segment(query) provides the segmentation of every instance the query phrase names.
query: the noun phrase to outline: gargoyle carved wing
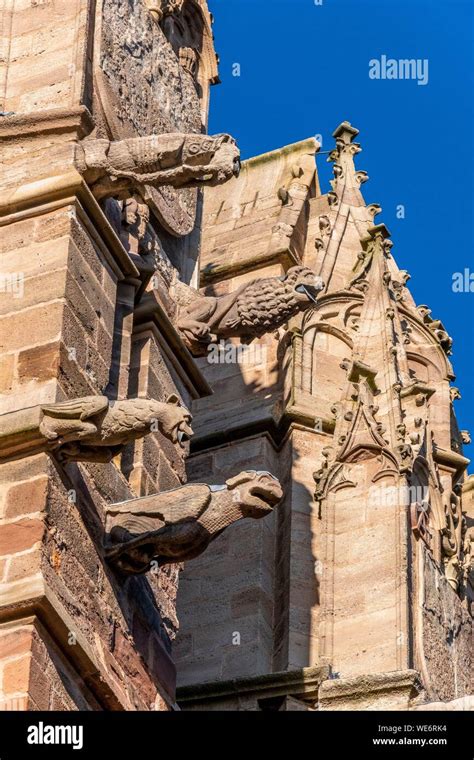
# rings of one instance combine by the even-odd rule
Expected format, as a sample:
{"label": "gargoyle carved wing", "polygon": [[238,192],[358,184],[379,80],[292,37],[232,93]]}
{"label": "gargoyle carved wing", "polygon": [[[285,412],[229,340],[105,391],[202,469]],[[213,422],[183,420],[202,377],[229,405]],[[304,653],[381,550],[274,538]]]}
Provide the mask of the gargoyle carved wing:
{"label": "gargoyle carved wing", "polygon": [[108,397],[103,396],[91,396],[78,399],[73,399],[51,405],[42,405],[41,409],[45,415],[52,417],[61,419],[82,420],[86,420],[107,410],[109,403]]}
{"label": "gargoyle carved wing", "polygon": [[113,517],[122,516],[125,520],[128,516],[154,518],[165,525],[177,524],[198,519],[209,503],[211,498],[211,492],[208,486],[203,484],[189,484],[173,490],[129,501],[123,504],[118,503],[110,506],[107,511],[108,516]]}

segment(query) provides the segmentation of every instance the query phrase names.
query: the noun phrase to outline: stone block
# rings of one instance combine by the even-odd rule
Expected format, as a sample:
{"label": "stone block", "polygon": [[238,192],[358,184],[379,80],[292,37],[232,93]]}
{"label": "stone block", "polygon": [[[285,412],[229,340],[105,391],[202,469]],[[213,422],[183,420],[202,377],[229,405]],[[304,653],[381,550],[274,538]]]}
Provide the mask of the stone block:
{"label": "stone block", "polygon": [[0,525],[0,556],[5,556],[28,550],[33,547],[35,543],[41,540],[44,533],[44,525],[43,520],[23,518],[17,521]]}

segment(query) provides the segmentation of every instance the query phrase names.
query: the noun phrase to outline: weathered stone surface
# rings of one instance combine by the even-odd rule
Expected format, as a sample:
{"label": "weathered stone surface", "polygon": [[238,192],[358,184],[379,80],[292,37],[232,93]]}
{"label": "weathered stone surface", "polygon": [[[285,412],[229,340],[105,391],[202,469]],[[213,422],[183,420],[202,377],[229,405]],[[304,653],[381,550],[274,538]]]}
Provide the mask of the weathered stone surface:
{"label": "weathered stone surface", "polygon": [[[327,192],[321,191],[314,158],[319,146],[312,138],[245,161],[238,178],[238,152],[231,137],[206,135],[209,87],[219,79],[206,0],[10,1],[4,9],[0,86],[0,710],[175,710],[176,667],[183,687],[180,704],[187,710],[469,709],[472,694],[473,478],[466,480],[468,431],[458,430],[453,408],[460,389],[450,387],[452,338],[426,305],[416,305],[408,287],[409,273],[397,267],[385,225],[373,219],[382,211],[360,193],[368,174],[354,166],[358,131],[345,121],[334,131],[333,178]],[[216,539],[216,534],[248,507],[248,492],[228,501],[241,483],[235,473],[259,470],[275,473],[285,495],[274,515],[241,522]],[[130,530],[143,570],[154,558],[173,562],[146,574],[125,574],[104,558],[105,535],[110,531],[110,509]],[[316,303],[283,309],[274,292],[275,277],[290,280],[296,270],[318,285],[325,283]],[[196,435],[190,446],[179,446],[177,431],[190,423],[190,415],[166,408],[167,397],[192,407]],[[209,336],[223,340],[215,361],[207,354]],[[184,495],[205,494],[196,516]],[[124,557],[132,548],[122,534],[115,546]],[[214,492],[208,484],[232,483],[236,488]],[[265,484],[250,496],[265,504]],[[179,565],[215,538],[203,555]],[[176,542],[191,527],[191,538],[177,549]],[[150,506],[149,514],[136,514],[137,504]],[[178,280],[189,298],[179,303]],[[186,476],[204,485],[186,487]]]}
{"label": "weathered stone surface", "polygon": [[36,519],[21,518],[20,520],[8,523],[4,523],[0,525],[0,556],[11,555],[32,548],[36,542],[40,541],[44,532],[44,524],[42,520]]}
{"label": "weathered stone surface", "polygon": [[319,691],[319,710],[399,710],[408,709],[412,700],[417,697],[420,690],[420,682],[418,672],[411,670],[380,673],[375,673],[351,679],[334,679],[323,682]]}
{"label": "weathered stone surface", "polygon": [[[184,568],[178,598],[181,627],[177,642],[178,670],[192,709],[246,709],[239,696],[213,699],[199,685],[217,686],[228,675],[260,667],[257,651],[224,648],[229,630],[252,632],[262,653],[271,653],[263,672],[328,663],[333,675],[320,689],[320,709],[410,709],[413,701],[451,700],[472,692],[472,616],[472,512],[469,485],[460,490],[468,462],[462,453],[463,435],[457,429],[451,405],[458,394],[448,386],[454,375],[447,356],[451,344],[442,324],[431,317],[427,307],[417,308],[408,288],[409,273],[396,267],[387,228],[373,223],[379,204],[367,205],[359,188],[368,176],[354,167],[357,130],[345,121],[334,132],[336,146],[329,156],[335,170],[330,192],[323,195],[309,167],[309,146],[303,143],[244,162],[241,177],[205,196],[205,225],[201,263],[203,280],[221,299],[249,280],[268,272],[269,261],[287,269],[289,256],[309,267],[326,283],[316,305],[291,321],[265,349],[259,369],[236,354],[213,364],[203,357],[199,362],[216,395],[194,402],[196,454],[189,460],[188,471],[201,475],[239,461],[244,443],[248,457],[258,457],[253,444],[268,437],[276,443],[275,467],[286,492],[270,544],[262,543],[258,566],[249,558],[257,584],[244,585],[222,543]],[[269,625],[242,627],[238,610],[254,622],[261,611]],[[233,578],[217,585],[217,576],[228,567]],[[207,600],[213,579],[218,590]],[[286,245],[274,243],[285,234]]]}
{"label": "weathered stone surface", "polygon": [[231,525],[247,517],[259,519],[268,515],[284,496],[278,480],[268,473],[252,471],[241,473],[228,480],[224,486],[210,486],[199,484],[188,484],[178,489],[110,506],[107,511],[108,548],[107,553],[108,560],[125,572],[137,574],[147,571],[154,562],[161,566],[168,563],[177,563],[192,559],[204,552],[212,541]]}
{"label": "weathered stone surface", "polygon": [[228,135],[211,136],[174,133],[159,135],[152,135],[112,142],[105,139],[85,140],[76,147],[76,166],[83,175],[97,198],[112,197],[128,197],[134,190],[144,192],[145,183],[155,189],[160,186],[179,187],[197,187],[222,184],[232,177],[238,175],[240,169],[239,152],[233,139]]}
{"label": "weathered stone surface", "polygon": [[178,314],[178,327],[191,351],[198,355],[209,351],[209,344],[221,339],[240,337],[242,342],[246,343],[267,333],[274,332],[291,318],[304,311],[316,303],[316,296],[324,287],[322,280],[314,276],[313,271],[303,267],[291,267],[283,277],[277,278],[260,279],[247,283],[236,291],[220,298],[202,295],[181,283],[176,283],[172,291],[180,307]]}

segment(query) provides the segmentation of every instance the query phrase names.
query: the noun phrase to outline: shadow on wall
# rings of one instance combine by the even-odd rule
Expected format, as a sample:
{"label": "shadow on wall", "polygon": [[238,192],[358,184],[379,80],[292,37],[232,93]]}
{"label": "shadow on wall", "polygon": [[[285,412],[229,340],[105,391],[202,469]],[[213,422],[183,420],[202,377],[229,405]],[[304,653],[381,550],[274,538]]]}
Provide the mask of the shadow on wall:
{"label": "shadow on wall", "polygon": [[[201,557],[186,563],[179,582],[177,611],[180,627],[173,649],[173,657],[177,665],[179,686],[258,675],[315,664],[315,649],[317,645],[314,610],[319,604],[319,583],[315,570],[318,560],[313,551],[314,500],[312,489],[293,478],[291,473],[301,456],[295,449],[290,436],[285,438],[290,422],[283,419],[284,377],[289,359],[287,340],[283,338],[259,374],[234,364],[213,366],[206,372],[215,395],[195,405],[193,425],[197,431],[213,424],[213,439],[206,439],[206,449],[192,454],[187,463],[188,480],[196,482],[224,483],[226,479],[245,469],[268,470],[280,479],[286,496],[272,515],[258,521],[247,520],[235,525],[212,544]],[[311,477],[316,463],[308,461],[307,466]]]}

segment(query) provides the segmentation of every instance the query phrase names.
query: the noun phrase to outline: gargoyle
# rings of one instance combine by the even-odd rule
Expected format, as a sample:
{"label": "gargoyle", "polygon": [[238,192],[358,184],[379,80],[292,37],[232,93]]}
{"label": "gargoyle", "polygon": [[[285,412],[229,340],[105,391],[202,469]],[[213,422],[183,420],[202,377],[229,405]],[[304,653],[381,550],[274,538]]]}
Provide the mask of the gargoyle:
{"label": "gargoyle", "polygon": [[179,305],[177,326],[190,350],[197,355],[206,353],[208,345],[222,338],[240,337],[243,343],[275,330],[296,314],[305,310],[316,302],[316,296],[324,287],[324,283],[311,269],[301,266],[294,266],[282,277],[276,277],[254,280],[246,283],[235,291],[220,297],[202,295],[194,289],[179,282],[176,283],[172,292]]}
{"label": "gargoyle", "polygon": [[160,565],[182,562],[197,557],[230,525],[246,517],[257,519],[267,516],[284,496],[279,481],[267,472],[247,471],[227,480],[225,485],[213,486],[192,483],[169,491],[110,506],[107,511],[106,534],[106,558],[123,572],[137,574],[146,572],[154,560]]}
{"label": "gargoyle", "polygon": [[106,396],[93,396],[70,400],[41,408],[43,414],[39,429],[46,440],[49,451],[55,451],[60,461],[110,462],[130,442],[143,437],[153,431],[159,431],[170,440],[181,445],[193,434],[191,426],[192,416],[186,408],[181,406],[178,397],[173,394],[163,403],[152,399],[138,398],[112,402]]}
{"label": "gargoyle", "polygon": [[134,191],[139,191],[146,184],[156,187],[166,185],[179,188],[186,187],[214,186],[225,182],[240,172],[240,153],[233,138],[226,134],[211,136],[199,134],[168,133],[113,141],[106,139],[94,139],[84,140],[77,144],[75,160],[76,166],[98,199],[110,196],[121,198],[127,197]]}

